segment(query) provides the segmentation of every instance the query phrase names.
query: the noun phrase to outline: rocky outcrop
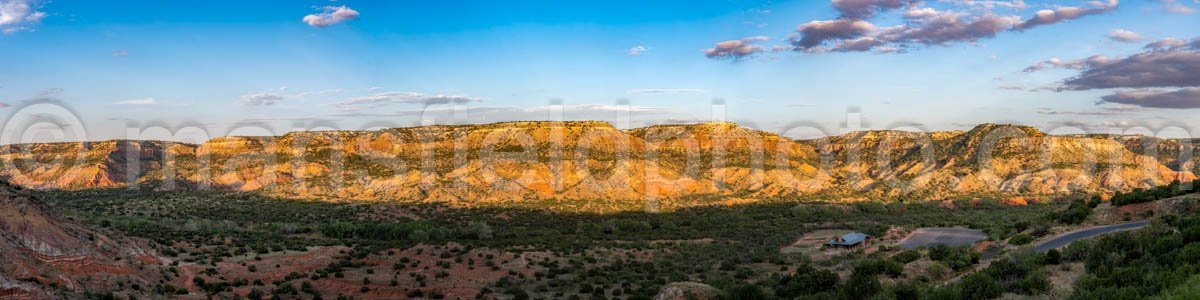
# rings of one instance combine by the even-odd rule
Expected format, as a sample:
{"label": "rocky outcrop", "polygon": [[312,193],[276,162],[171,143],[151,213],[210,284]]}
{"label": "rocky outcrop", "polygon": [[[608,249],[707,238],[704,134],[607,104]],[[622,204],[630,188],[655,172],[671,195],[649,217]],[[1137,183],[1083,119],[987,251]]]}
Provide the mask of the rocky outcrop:
{"label": "rocky outcrop", "polygon": [[656,300],[704,300],[721,299],[720,291],[713,287],[702,283],[694,282],[678,282],[671,283],[663,287],[660,291],[654,298]]}
{"label": "rocky outcrop", "polygon": [[[493,203],[570,203],[576,206],[612,207],[617,203],[652,202],[669,207],[714,202],[726,198],[761,199],[813,196],[847,198],[890,197],[935,198],[984,193],[1017,194],[1054,194],[1122,190],[1164,184],[1172,180],[1192,178],[1190,161],[1142,154],[1147,145],[1130,137],[1052,136],[1027,126],[985,124],[968,131],[919,133],[898,131],[865,131],[813,140],[798,141],[724,122],[683,125],[666,125],[620,130],[605,122],[509,122],[479,125],[428,126],[367,131],[327,131],[295,132],[276,137],[221,137],[196,145],[148,141],[122,141],[19,145],[0,147],[0,175],[20,185],[37,188],[75,189],[140,185],[161,188],[213,188],[252,191],[283,197],[335,200],[443,202],[466,206]],[[1164,140],[1157,145],[1178,145],[1179,141]]]}

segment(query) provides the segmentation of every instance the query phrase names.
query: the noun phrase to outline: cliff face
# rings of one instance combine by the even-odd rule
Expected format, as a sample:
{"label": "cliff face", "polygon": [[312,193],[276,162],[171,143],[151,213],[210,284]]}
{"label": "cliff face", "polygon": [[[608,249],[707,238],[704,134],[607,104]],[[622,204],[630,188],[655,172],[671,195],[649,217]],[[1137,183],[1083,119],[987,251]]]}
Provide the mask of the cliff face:
{"label": "cliff face", "polygon": [[[144,243],[120,237],[111,237],[48,214],[36,199],[31,198],[27,191],[0,182],[0,299],[50,299],[62,297],[57,294],[64,291],[80,293],[91,290],[111,290],[125,283],[153,286],[159,278],[147,277],[151,272],[140,271],[137,265],[158,265],[158,259],[148,251]],[[50,286],[60,287],[64,290],[46,290]]]}
{"label": "cliff face", "polygon": [[153,141],[106,141],[102,142],[84,142],[8,145],[0,146],[0,175],[13,184],[29,187],[39,188],[80,189],[86,188],[122,186],[136,182],[150,170],[161,169],[164,162],[164,152],[178,151],[192,146],[179,144]]}
{"label": "cliff face", "polygon": [[905,195],[936,198],[973,193],[1018,193],[1051,194],[1120,190],[1164,184],[1176,178],[1190,180],[1186,162],[1145,155],[1127,137],[1049,136],[1031,127],[985,124],[968,131],[920,133],[892,131],[865,131],[801,142],[727,123],[653,126],[622,131],[602,122],[511,122],[481,125],[431,126],[363,131],[296,132],[277,137],[221,137],[197,145],[144,141],[15,145],[0,149],[1,175],[20,185],[38,188],[78,189],[146,184],[159,188],[216,188],[255,191],[277,196],[320,199],[433,201],[466,205],[531,201],[580,201],[589,202],[700,199],[736,197],[755,198],[797,197],[818,194],[852,197]]}

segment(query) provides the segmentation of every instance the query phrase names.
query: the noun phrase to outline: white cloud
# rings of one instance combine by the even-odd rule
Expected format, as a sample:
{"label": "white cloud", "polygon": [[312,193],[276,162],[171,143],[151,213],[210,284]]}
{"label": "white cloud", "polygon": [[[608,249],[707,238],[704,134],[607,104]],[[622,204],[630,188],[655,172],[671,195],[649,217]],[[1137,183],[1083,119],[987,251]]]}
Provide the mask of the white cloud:
{"label": "white cloud", "polygon": [[0,32],[7,34],[11,34],[16,32],[33,30],[31,25],[38,23],[48,15],[36,9],[40,8],[40,0],[6,0],[0,2]]}
{"label": "white cloud", "polygon": [[282,94],[290,88],[285,86],[277,89],[271,89],[264,92],[260,92],[244,95],[240,97],[244,105],[249,106],[269,106],[290,99],[300,99],[335,94],[344,92],[344,89],[330,89],[315,91],[301,92],[293,94]]}
{"label": "white cloud", "polygon": [[111,57],[126,57],[129,55],[129,51],[125,49],[121,49],[119,50],[114,50],[111,55],[113,56]]}
{"label": "white cloud", "polygon": [[729,59],[737,61],[744,59],[750,58],[759,53],[771,50],[755,43],[770,40],[765,36],[752,36],[737,40],[729,40],[716,43],[713,48],[704,50],[706,57],[720,59]]}
{"label": "white cloud", "polygon": [[981,7],[987,9],[1001,8],[1016,9],[1025,9],[1029,6],[1022,0],[1003,1],[985,0],[957,0],[954,1],[965,5]]}
{"label": "white cloud", "polygon": [[160,103],[156,99],[152,98],[142,98],[138,99],[132,99],[117,101],[112,104],[119,105],[157,105]]}
{"label": "white cloud", "polygon": [[1139,42],[1145,39],[1143,36],[1135,32],[1130,31],[1122,29],[1115,29],[1106,35],[1108,38],[1114,41],[1131,43],[1135,42]]}
{"label": "white cloud", "polygon": [[313,96],[318,96],[330,94],[334,94],[343,92],[343,89],[326,89],[328,90],[323,90],[312,92],[303,92],[296,94],[291,97],[298,98],[303,98]]}
{"label": "white cloud", "polygon": [[321,12],[304,16],[303,21],[309,25],[315,27],[325,27],[351,20],[357,19],[359,16],[359,12],[343,5],[344,6],[327,6],[320,8]]}
{"label": "white cloud", "polygon": [[474,102],[482,102],[482,99],[458,95],[428,95],[420,93],[410,92],[403,93],[383,93],[350,99],[334,104],[335,109],[345,111],[356,111],[376,108],[391,104],[419,104],[425,106],[444,104],[464,104]]}
{"label": "white cloud", "polygon": [[627,50],[627,54],[631,56],[639,56],[650,50],[646,47],[641,45],[638,45]]}
{"label": "white cloud", "polygon": [[654,89],[640,89],[630,90],[626,92],[629,94],[696,94],[707,93],[707,90],[699,89],[681,89],[659,88]]}
{"label": "white cloud", "polygon": [[[1176,0],[1159,0],[1163,5],[1163,9],[1169,13],[1182,14],[1191,14],[1196,12],[1195,9],[1184,4],[1180,3]],[[1200,3],[1200,1],[1192,1],[1196,3]]]}
{"label": "white cloud", "polygon": [[242,101],[243,105],[250,106],[268,106],[273,105],[284,100],[284,97],[277,94],[271,93],[255,93],[241,96]]}

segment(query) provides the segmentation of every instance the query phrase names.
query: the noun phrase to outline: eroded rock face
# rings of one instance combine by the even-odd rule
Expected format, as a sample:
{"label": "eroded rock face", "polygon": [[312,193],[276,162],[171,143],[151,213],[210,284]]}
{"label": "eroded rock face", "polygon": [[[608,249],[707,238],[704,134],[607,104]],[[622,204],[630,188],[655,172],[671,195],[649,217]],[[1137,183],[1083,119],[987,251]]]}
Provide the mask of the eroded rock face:
{"label": "eroded rock face", "polygon": [[821,166],[842,183],[838,188],[846,192],[893,196],[912,194],[936,198],[972,193],[1057,194],[1126,190],[1167,184],[1173,180],[1192,180],[1196,177],[1187,169],[1175,170],[1153,157],[1141,154],[1114,139],[1084,136],[1050,136],[1031,127],[1007,125],[985,124],[968,131],[921,133],[886,131],[859,132],[804,142],[817,147],[827,163]]}
{"label": "eroded rock face", "polygon": [[[817,194],[853,198],[892,196],[936,198],[975,193],[1052,194],[1121,190],[1165,184],[1175,179],[1190,180],[1189,162],[1142,155],[1132,138],[1091,136],[1049,136],[1032,127],[985,124],[968,131],[920,133],[896,131],[865,131],[807,141],[797,141],[727,123],[654,126],[621,131],[604,122],[513,122],[481,125],[429,126],[368,131],[331,131],[297,132],[277,137],[221,137],[196,145],[147,141],[123,141],[19,145],[0,148],[0,174],[17,184],[37,188],[79,189],[143,184],[160,188],[214,188],[253,191],[284,197],[322,199],[430,201],[469,205],[531,201],[589,201],[597,204],[653,200],[669,207],[680,200],[737,197],[757,199],[799,197]],[[1178,145],[1178,140],[1156,145]]]}
{"label": "eroded rock face", "polygon": [[189,151],[190,145],[153,141],[134,141],[118,140],[116,141],[31,144],[10,145],[0,146],[0,175],[10,182],[22,186],[37,188],[78,189],[123,186],[139,182],[149,171],[162,169],[164,163],[178,151]]}
{"label": "eroded rock face", "polygon": [[[37,200],[30,197],[28,191],[12,187],[5,183],[0,183],[0,299],[46,299],[61,298],[63,292],[74,292],[119,290],[119,283],[133,283],[146,287],[153,286],[158,280],[152,272],[141,272],[138,265],[158,265],[158,258],[154,256],[145,242],[121,237],[111,237],[46,213]],[[60,287],[61,289],[45,289],[48,287]]]}

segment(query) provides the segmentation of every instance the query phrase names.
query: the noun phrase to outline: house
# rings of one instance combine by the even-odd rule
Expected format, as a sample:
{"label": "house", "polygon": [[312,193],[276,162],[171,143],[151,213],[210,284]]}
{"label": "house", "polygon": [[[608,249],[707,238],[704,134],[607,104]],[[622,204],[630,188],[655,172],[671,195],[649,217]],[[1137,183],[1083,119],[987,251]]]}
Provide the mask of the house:
{"label": "house", "polygon": [[825,248],[838,248],[849,249],[864,245],[869,240],[869,236],[862,233],[855,232],[846,234],[825,243]]}

